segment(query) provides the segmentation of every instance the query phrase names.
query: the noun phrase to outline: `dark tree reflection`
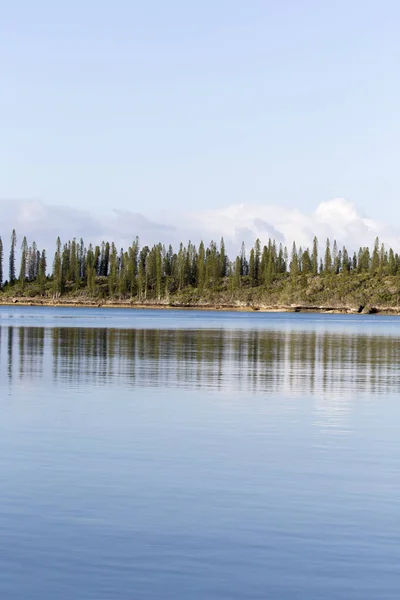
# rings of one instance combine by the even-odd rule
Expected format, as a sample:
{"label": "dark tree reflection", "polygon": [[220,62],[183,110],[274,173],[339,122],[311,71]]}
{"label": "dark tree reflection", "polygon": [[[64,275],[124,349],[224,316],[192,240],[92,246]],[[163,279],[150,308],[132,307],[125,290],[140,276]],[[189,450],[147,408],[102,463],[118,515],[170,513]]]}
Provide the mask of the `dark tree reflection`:
{"label": "dark tree reflection", "polygon": [[17,375],[20,379],[43,376],[43,370],[49,369],[55,382],[66,380],[78,384],[86,383],[103,385],[118,378],[123,384],[145,386],[179,386],[218,389],[222,387],[250,391],[340,394],[353,391],[398,391],[400,382],[399,360],[400,352],[400,338],[387,336],[353,335],[297,331],[189,330],[62,328],[3,327],[2,334],[6,342],[1,351],[1,374],[10,378]]}

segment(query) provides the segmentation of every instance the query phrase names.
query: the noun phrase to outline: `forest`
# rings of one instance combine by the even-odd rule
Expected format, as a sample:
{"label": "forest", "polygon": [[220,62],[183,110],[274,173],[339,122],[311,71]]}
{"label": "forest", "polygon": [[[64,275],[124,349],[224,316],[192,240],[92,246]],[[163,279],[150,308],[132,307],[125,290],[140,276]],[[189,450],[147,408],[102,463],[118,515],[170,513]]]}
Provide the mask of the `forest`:
{"label": "forest", "polygon": [[294,306],[315,307],[348,308],[357,312],[374,312],[381,308],[398,306],[400,295],[400,256],[376,239],[373,248],[363,247],[351,253],[344,247],[339,248],[336,240],[325,240],[323,253],[319,257],[319,242],[315,236],[311,249],[299,247],[294,242],[290,250],[271,239],[263,246],[258,238],[249,250],[242,242],[238,256],[230,258],[227,254],[223,237],[218,244],[212,240],[207,247],[202,240],[197,246],[189,242],[176,248],[159,243],[152,246],[140,246],[139,238],[134,239],[130,247],[118,249],[114,242],[105,241],[97,245],[74,239],[63,243],[57,238],[54,256],[49,257],[46,249],[39,249],[34,241],[30,245],[25,235],[19,247],[16,231],[12,230],[9,255],[4,257],[4,244],[0,237],[0,301],[4,302],[28,299],[59,301],[69,299],[83,302],[145,304],[180,306],[247,306],[253,308]]}

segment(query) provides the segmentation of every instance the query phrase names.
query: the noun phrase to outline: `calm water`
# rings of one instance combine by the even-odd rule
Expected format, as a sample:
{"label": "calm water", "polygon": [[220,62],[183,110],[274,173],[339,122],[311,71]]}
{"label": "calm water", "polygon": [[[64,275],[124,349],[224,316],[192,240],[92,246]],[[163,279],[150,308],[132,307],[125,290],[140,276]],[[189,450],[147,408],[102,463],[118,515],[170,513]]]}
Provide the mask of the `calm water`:
{"label": "calm water", "polygon": [[0,597],[8,600],[229,599],[398,599],[400,586],[400,318],[287,314],[171,312],[94,309],[0,308]]}

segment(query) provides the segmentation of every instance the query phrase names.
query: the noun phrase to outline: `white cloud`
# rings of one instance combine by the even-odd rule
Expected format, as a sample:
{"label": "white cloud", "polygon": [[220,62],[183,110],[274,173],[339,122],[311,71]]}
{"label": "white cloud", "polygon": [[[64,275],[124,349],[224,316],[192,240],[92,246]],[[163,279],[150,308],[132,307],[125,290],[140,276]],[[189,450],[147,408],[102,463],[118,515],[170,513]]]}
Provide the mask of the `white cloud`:
{"label": "white cloud", "polygon": [[320,203],[313,214],[306,214],[297,209],[291,209],[270,205],[232,205],[222,209],[206,210],[191,213],[183,211],[179,214],[166,213],[153,216],[140,213],[113,209],[107,214],[97,214],[69,207],[50,206],[40,201],[0,201],[0,234],[7,246],[12,228],[16,229],[19,241],[26,235],[30,244],[34,239],[40,247],[44,246],[53,252],[57,235],[63,240],[82,237],[87,242],[99,243],[104,239],[116,241],[117,247],[126,246],[138,235],[142,244],[152,244],[160,241],[166,244],[171,243],[176,247],[180,241],[186,242],[190,239],[197,244],[201,238],[207,243],[212,239],[219,241],[223,235],[228,250],[232,255],[238,251],[242,240],[249,248],[258,236],[263,244],[270,237],[290,247],[294,239],[299,246],[311,245],[315,234],[323,247],[326,237],[337,240],[339,246],[345,244],[349,250],[357,250],[359,246],[372,245],[377,236],[386,244],[400,251],[400,231],[367,217],[352,203],[344,199],[335,199]]}
{"label": "white cloud", "polygon": [[291,209],[270,205],[246,205],[232,206],[219,210],[209,210],[195,214],[193,220],[200,231],[208,233],[218,239],[222,234],[226,240],[237,247],[245,237],[251,245],[258,236],[263,243],[270,237],[282,242],[290,248],[293,242],[304,247],[311,246],[315,234],[319,238],[320,246],[324,246],[327,237],[338,242],[339,246],[344,245],[350,250],[357,250],[361,246],[372,246],[377,236],[386,244],[392,246],[395,250],[400,250],[400,231],[386,225],[376,220],[365,217],[359,209],[352,203],[342,198],[339,198],[320,203],[313,213],[308,215],[296,209]]}

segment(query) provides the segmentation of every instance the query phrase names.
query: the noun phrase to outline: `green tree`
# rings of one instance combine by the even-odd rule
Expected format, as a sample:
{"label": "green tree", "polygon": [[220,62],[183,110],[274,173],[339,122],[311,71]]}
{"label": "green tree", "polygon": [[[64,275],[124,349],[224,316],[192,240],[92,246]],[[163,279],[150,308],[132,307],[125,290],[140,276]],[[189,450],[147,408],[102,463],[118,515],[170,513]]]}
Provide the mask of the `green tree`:
{"label": "green tree", "polygon": [[146,269],[147,257],[149,253],[149,249],[147,245],[141,249],[139,254],[138,267],[138,294],[140,300],[146,300],[147,296],[147,280]]}
{"label": "green tree", "polygon": [[78,254],[78,247],[75,238],[71,241],[69,260],[68,279],[75,284],[75,287],[77,287],[80,279],[80,266]]}
{"label": "green tree", "polygon": [[219,260],[220,266],[219,268],[220,272],[220,276],[221,278],[225,278],[227,273],[227,258],[225,248],[224,238],[222,236],[220,244]]}
{"label": "green tree", "polygon": [[234,289],[239,289],[241,285],[241,261],[239,256],[237,256],[235,260],[234,273]]}
{"label": "green tree", "polygon": [[162,247],[159,243],[155,248],[156,275],[156,291],[157,299],[159,300],[161,299],[162,281]]}
{"label": "green tree", "polygon": [[56,244],[56,251],[54,256],[52,276],[53,282],[53,295],[57,296],[61,295],[63,291],[62,268],[61,253],[61,241],[58,236]]}
{"label": "green tree", "polygon": [[206,274],[205,276],[206,280],[206,285],[214,285],[218,284],[219,278],[219,255],[217,245],[214,241],[211,241],[209,247],[206,252],[206,266],[205,264]]}
{"label": "green tree", "polygon": [[109,242],[104,242],[103,240],[101,247],[100,270],[100,275],[107,278],[109,271],[110,248],[110,246]]}
{"label": "green tree", "polygon": [[42,252],[40,256],[40,260],[39,265],[38,274],[40,290],[43,295],[43,292],[44,294],[47,275],[47,266],[46,251],[42,249]]}
{"label": "green tree", "polygon": [[256,279],[256,274],[255,257],[255,253],[254,248],[251,248],[250,252],[249,265],[249,269],[250,281],[252,286],[255,286],[257,282]]}
{"label": "green tree", "polygon": [[[117,260],[118,265],[117,280],[117,291],[119,298],[125,298],[128,290],[127,271],[127,266],[128,258],[127,253],[123,252],[125,251],[121,247],[119,256]],[[86,256],[86,264],[87,262],[87,254]],[[87,270],[87,264],[86,267]]]}
{"label": "green tree", "polygon": [[205,282],[205,250],[204,243],[205,242],[201,241],[199,247],[197,265],[197,284],[200,291],[203,291],[204,286]]}
{"label": "green tree", "polygon": [[[270,284],[274,281],[277,271],[278,273],[278,261],[276,245],[275,241],[271,242],[269,239],[268,248],[268,255],[266,272],[265,277],[265,282],[268,286]],[[281,253],[281,248],[280,251]]]}
{"label": "green tree", "polygon": [[13,229],[11,237],[10,253],[9,258],[9,281],[12,286],[15,282],[16,278],[15,261],[15,253],[17,240],[16,235],[15,229]]}
{"label": "green tree", "polygon": [[64,244],[61,255],[61,285],[62,291],[64,291],[68,278],[70,271],[70,254],[71,242]]}
{"label": "green tree", "polygon": [[392,248],[390,248],[389,252],[388,265],[388,269],[389,275],[393,276],[396,275],[397,267],[394,253]]}
{"label": "green tree", "polygon": [[324,268],[325,273],[330,273],[332,270],[332,259],[330,247],[330,242],[329,238],[327,238],[326,243],[325,255]]}
{"label": "green tree", "polygon": [[28,245],[26,237],[24,235],[23,241],[21,247],[21,259],[20,263],[19,282],[20,283],[22,290],[25,286],[26,278],[27,265],[28,255]]}
{"label": "green tree", "polygon": [[27,264],[27,274],[29,282],[35,281],[38,275],[38,271],[37,246],[35,241],[34,241],[28,251]]}
{"label": "green tree", "polygon": [[342,271],[347,274],[348,273],[349,273],[351,267],[351,263],[349,257],[348,252],[345,246],[343,246],[342,255]]}
{"label": "green tree", "polygon": [[0,238],[0,289],[4,288],[3,287],[3,244],[1,236]]}
{"label": "green tree", "polygon": [[383,276],[384,270],[385,272],[387,271],[388,263],[388,255],[385,249],[385,247],[383,243],[382,242],[380,250],[379,263],[379,276]]}
{"label": "green tree", "polygon": [[255,285],[259,285],[260,281],[260,273],[261,251],[261,243],[259,238],[257,238],[254,248],[254,277]]}
{"label": "green tree", "polygon": [[287,257],[287,250],[286,252],[286,256],[282,244],[283,243],[280,243],[278,256],[277,263],[277,272],[281,274],[285,273],[286,271],[286,263],[285,261]]}
{"label": "green tree", "polygon": [[293,242],[291,257],[290,266],[289,268],[292,279],[295,279],[299,272],[299,266],[298,255],[295,242]]}
{"label": "green tree", "polygon": [[77,283],[82,279],[84,280],[86,276],[86,249],[84,244],[84,240],[81,238],[77,247],[77,260],[78,264],[76,267],[75,275],[75,279]]}
{"label": "green tree", "polygon": [[374,275],[378,273],[380,265],[380,248],[379,239],[380,238],[376,237],[370,265],[370,272]]}
{"label": "green tree", "polygon": [[303,252],[302,257],[302,267],[301,269],[304,274],[308,274],[312,272],[313,268],[312,260],[311,260],[308,248]]}
{"label": "green tree", "polygon": [[268,275],[269,250],[267,246],[265,245],[264,245],[261,256],[260,267],[260,277],[261,281],[264,286],[267,285]]}
{"label": "green tree", "polygon": [[359,273],[367,272],[370,270],[371,266],[370,255],[369,247],[359,248],[357,264],[357,269]]}
{"label": "green tree", "polygon": [[117,289],[118,269],[117,250],[115,245],[112,241],[109,258],[109,277],[108,275],[109,293],[110,297],[114,297]]}
{"label": "green tree", "polygon": [[137,285],[137,272],[138,266],[139,244],[139,239],[137,236],[128,251],[127,275],[128,281],[128,285],[131,295],[134,296],[136,295],[138,290]]}
{"label": "green tree", "polygon": [[96,245],[94,251],[94,263],[93,268],[95,269],[96,275],[100,275],[100,252],[101,254],[100,246]]}
{"label": "green tree", "polygon": [[335,239],[333,244],[332,259],[332,265],[333,271],[336,275],[340,272],[341,266],[341,253],[338,252],[338,248],[336,240]]}
{"label": "green tree", "polygon": [[312,273],[315,275],[319,274],[318,273],[318,242],[317,237],[314,237],[313,244],[313,249],[311,258],[312,266]]}
{"label": "green tree", "polygon": [[358,265],[357,256],[356,252],[353,253],[352,264],[352,270],[355,271],[358,269]]}
{"label": "green tree", "polygon": [[241,276],[244,276],[248,275],[248,262],[247,262],[245,246],[244,242],[242,242],[240,251],[241,271]]}
{"label": "green tree", "polygon": [[89,293],[92,297],[96,295],[96,277],[97,273],[96,268],[96,263],[95,252],[93,249],[92,244],[90,244],[87,252],[87,256],[86,261],[87,259],[86,272],[86,282],[87,288]]}

